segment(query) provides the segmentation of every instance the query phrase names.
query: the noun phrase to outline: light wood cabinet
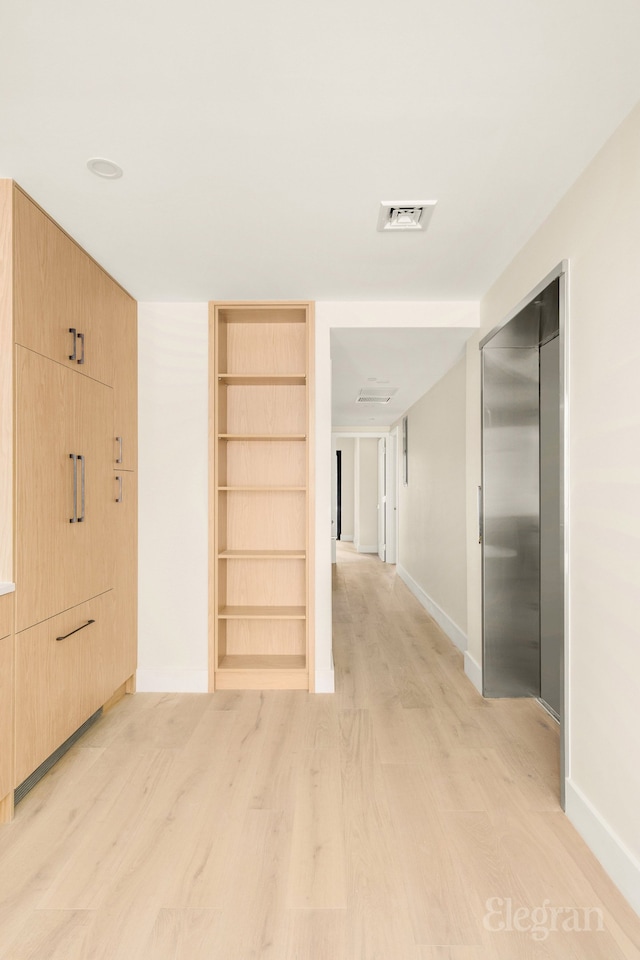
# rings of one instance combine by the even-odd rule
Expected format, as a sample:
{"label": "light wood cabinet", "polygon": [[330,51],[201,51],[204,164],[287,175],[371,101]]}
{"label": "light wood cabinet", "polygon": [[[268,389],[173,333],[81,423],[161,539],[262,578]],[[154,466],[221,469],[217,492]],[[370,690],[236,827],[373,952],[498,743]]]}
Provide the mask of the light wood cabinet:
{"label": "light wood cabinet", "polygon": [[117,471],[113,473],[112,529],[116,547],[114,554],[116,561],[113,573],[113,580],[115,608],[114,613],[114,626],[110,657],[111,687],[113,691],[131,678],[136,671],[137,655],[136,643],[132,642],[137,633],[137,503],[137,473],[130,471]]}
{"label": "light wood cabinet", "polygon": [[13,190],[14,278],[14,332],[16,342],[63,365],[109,385],[113,385],[114,359],[108,291],[113,282],[85,252],[69,237],[28,197],[17,187]]}
{"label": "light wood cabinet", "polygon": [[137,342],[136,303],[114,284],[110,292],[111,316],[110,322],[114,340],[115,361],[114,374],[114,467],[119,470],[137,470]]}
{"label": "light wood cabinet", "polygon": [[13,812],[13,789],[14,785],[13,754],[13,743],[14,721],[13,711],[14,697],[14,642],[12,626],[13,622],[13,593],[0,595],[0,823],[10,820]]}
{"label": "light wood cabinet", "polygon": [[16,786],[21,783],[95,712],[115,691],[111,684],[111,648],[113,640],[114,602],[112,590],[16,635]]}
{"label": "light wood cabinet", "polygon": [[112,587],[112,553],[109,542],[109,509],[113,494],[111,463],[112,455],[111,431],[113,403],[113,389],[70,370],[18,345],[16,349],[16,525],[19,532],[16,545],[16,632]]}
{"label": "light wood cabinet", "polygon": [[312,444],[310,422],[313,327],[313,309],[310,303],[213,303],[210,316],[212,357],[211,406],[211,573],[212,662],[210,669],[212,689],[273,688],[308,689],[313,686],[312,557]]}
{"label": "light wood cabinet", "polygon": [[[136,520],[137,342],[135,301],[11,181],[0,181],[0,371],[2,375],[2,407],[0,411],[0,522],[8,534],[0,551],[0,579],[15,583],[10,644],[0,639],[0,750],[9,751],[11,790],[47,769],[53,754],[103,705],[125,690],[133,692],[136,658],[137,524]],[[15,731],[6,734],[7,682],[10,688]],[[6,779],[4,753],[0,755],[0,791]],[[8,810],[0,794],[0,817]]]}

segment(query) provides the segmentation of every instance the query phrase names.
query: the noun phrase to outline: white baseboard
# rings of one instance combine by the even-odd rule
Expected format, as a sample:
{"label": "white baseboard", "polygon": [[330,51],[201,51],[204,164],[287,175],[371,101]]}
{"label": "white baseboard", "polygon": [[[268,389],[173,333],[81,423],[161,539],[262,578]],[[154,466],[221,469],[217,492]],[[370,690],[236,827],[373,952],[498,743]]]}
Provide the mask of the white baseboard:
{"label": "white baseboard", "polygon": [[447,635],[458,649],[465,653],[467,647],[467,636],[458,626],[420,586],[399,563],[396,568],[398,574],[414,595]]}
{"label": "white baseboard", "polygon": [[189,693],[208,693],[208,674],[206,670],[177,670],[164,669],[154,670],[138,669],[136,676],[136,692]]}
{"label": "white baseboard", "polygon": [[353,542],[354,540],[353,534],[349,536],[345,535],[341,535],[340,539],[341,543],[342,541],[349,542]]}
{"label": "white baseboard", "polygon": [[483,692],[483,680],[481,667],[468,651],[464,651],[464,670],[466,675],[481,696]]}
{"label": "white baseboard", "polygon": [[356,548],[358,553],[371,554],[378,554],[378,545],[362,545],[358,544]]}
{"label": "white baseboard", "polygon": [[318,669],[315,673],[315,693],[322,694],[331,694],[335,692],[335,674],[332,663],[331,669],[322,670]]}
{"label": "white baseboard", "polygon": [[566,814],[616,885],[636,912],[640,915],[640,863],[572,780],[566,780]]}

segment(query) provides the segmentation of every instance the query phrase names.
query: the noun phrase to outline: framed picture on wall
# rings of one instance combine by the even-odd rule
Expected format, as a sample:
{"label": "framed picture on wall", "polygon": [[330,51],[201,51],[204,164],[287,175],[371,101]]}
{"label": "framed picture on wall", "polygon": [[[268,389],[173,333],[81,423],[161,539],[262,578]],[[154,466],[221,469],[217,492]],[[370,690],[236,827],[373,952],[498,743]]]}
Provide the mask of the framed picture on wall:
{"label": "framed picture on wall", "polygon": [[406,416],[402,418],[402,470],[403,484],[408,486],[408,417]]}

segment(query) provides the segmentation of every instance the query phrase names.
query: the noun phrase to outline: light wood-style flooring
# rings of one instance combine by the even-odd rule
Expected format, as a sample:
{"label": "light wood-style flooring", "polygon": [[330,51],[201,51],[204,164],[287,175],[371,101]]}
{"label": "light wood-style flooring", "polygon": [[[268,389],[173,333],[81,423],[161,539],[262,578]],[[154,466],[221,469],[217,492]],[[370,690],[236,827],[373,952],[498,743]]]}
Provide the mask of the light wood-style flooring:
{"label": "light wood-style flooring", "polygon": [[[99,721],[17,808],[15,822],[0,828],[0,957],[4,960],[376,960],[640,960],[640,920],[626,904],[564,816],[558,805],[558,729],[537,704],[527,701],[483,701],[463,674],[461,657],[388,566],[342,546],[335,576],[334,618],[337,694],[312,696],[301,692],[222,692],[214,695],[140,694],[125,699]],[[539,940],[532,937],[530,910],[537,908],[543,936],[551,922],[550,907],[557,909],[555,926],[585,915],[566,911],[602,910],[603,930],[597,930],[597,913],[587,915],[592,932],[556,931]],[[493,910],[486,929],[487,900]]]}

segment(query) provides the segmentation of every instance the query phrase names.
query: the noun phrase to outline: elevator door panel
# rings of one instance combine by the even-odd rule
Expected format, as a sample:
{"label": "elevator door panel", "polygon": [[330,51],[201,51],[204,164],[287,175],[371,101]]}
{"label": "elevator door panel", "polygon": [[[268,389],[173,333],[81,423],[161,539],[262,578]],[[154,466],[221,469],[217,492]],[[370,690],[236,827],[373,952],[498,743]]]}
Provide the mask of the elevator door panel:
{"label": "elevator door panel", "polygon": [[557,337],[540,347],[540,581],[541,603],[540,645],[541,677],[540,697],[559,717],[560,711],[563,646],[563,567],[561,517],[562,511],[560,477],[560,361],[559,338]]}
{"label": "elevator door panel", "polygon": [[539,358],[537,345],[533,347],[491,349],[483,351],[483,455],[484,517],[483,558],[484,595],[484,634],[483,657],[484,695],[490,697],[540,696],[540,567],[539,544]]}

